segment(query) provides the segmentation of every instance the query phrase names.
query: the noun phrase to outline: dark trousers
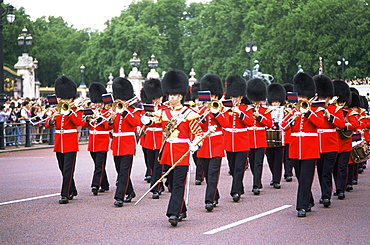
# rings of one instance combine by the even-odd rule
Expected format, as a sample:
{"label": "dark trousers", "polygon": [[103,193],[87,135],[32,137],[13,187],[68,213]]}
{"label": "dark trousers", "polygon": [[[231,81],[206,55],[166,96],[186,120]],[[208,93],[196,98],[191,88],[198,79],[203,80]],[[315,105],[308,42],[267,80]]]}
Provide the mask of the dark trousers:
{"label": "dark trousers", "polygon": [[90,154],[94,162],[95,167],[94,170],[91,187],[96,186],[96,187],[100,187],[106,190],[110,189],[109,188],[109,184],[106,172],[106,167],[107,151],[100,151],[98,152],[90,152]]}
{"label": "dark trousers", "polygon": [[[148,161],[150,161],[150,165],[152,166],[152,176],[150,185],[152,186],[162,177],[163,169],[163,165],[159,164],[158,159],[159,149],[151,150],[152,149],[147,149],[147,153]],[[152,192],[160,192],[161,188],[163,189],[163,182],[161,182],[155,186]]]}
{"label": "dark trousers", "polygon": [[215,157],[213,158],[199,158],[200,161],[203,167],[206,181],[207,185],[206,188],[205,199],[205,203],[214,203],[214,201],[220,199],[219,192],[217,187],[218,185],[221,166],[221,162],[222,158],[220,157]]}
{"label": "dark trousers", "polygon": [[267,147],[266,150],[266,155],[269,167],[272,174],[272,181],[275,183],[280,183],[281,179],[282,171],[283,151],[283,147]]}
{"label": "dark trousers", "polygon": [[125,155],[123,156],[114,156],[114,160],[118,177],[117,181],[118,181],[116,190],[114,198],[123,200],[126,194],[127,195],[131,194],[134,192],[133,187],[130,176],[133,160],[133,155]]}
{"label": "dark trousers", "polygon": [[204,179],[205,174],[204,172],[204,168],[202,164],[202,163],[197,156],[197,152],[194,152],[192,156],[195,164],[196,166],[196,170],[195,179],[198,180],[203,181]]}
{"label": "dark trousers", "polygon": [[289,145],[291,144],[286,144],[284,151],[284,178],[288,177],[288,176],[292,177],[293,176],[293,172],[294,162],[293,160],[289,158]]}
{"label": "dark trousers", "polygon": [[146,167],[145,177],[148,176],[152,176],[153,165],[153,161],[150,160],[150,156],[148,156],[148,153],[149,149],[142,147],[143,155],[144,155],[144,159]]}
{"label": "dark trousers", "polygon": [[294,161],[295,165],[294,166],[296,173],[296,174],[298,181],[298,186],[297,199],[296,210],[304,209],[307,210],[309,205],[309,204],[314,202],[312,195],[311,189],[315,170],[316,159],[306,159],[302,160],[296,160]]}
{"label": "dark trousers", "polygon": [[333,175],[337,193],[342,192],[344,193],[346,188],[347,180],[347,173],[348,163],[350,155],[350,151],[347,152],[339,153],[338,153],[336,161],[334,167],[333,171]]}
{"label": "dark trousers", "polygon": [[251,171],[253,175],[253,188],[257,188],[261,189],[263,187],[261,181],[262,176],[263,162],[265,151],[265,147],[260,147],[262,148],[251,148],[249,154],[249,161],[251,169]]}
{"label": "dark trousers", "polygon": [[233,194],[237,194],[241,195],[244,191],[243,181],[246,163],[247,156],[249,151],[233,152],[226,151],[227,157],[229,164],[232,177],[233,178],[232,182],[231,193],[230,191],[231,197]]}
{"label": "dark trousers", "polygon": [[347,177],[347,185],[353,185],[353,182],[355,173],[354,172],[358,169],[355,169],[356,164],[354,163],[350,163],[352,164],[348,164]]}
{"label": "dark trousers", "polygon": [[320,159],[318,159],[317,164],[317,171],[320,185],[321,189],[321,197],[324,198],[331,198],[332,188],[332,182],[333,182],[332,178],[333,170],[335,163],[337,155],[337,152],[329,152],[327,153],[320,153]]}
{"label": "dark trousers", "polygon": [[69,197],[72,194],[77,196],[77,192],[74,180],[74,173],[76,160],[77,152],[72,152],[64,153],[56,152],[56,157],[58,162],[59,168],[62,174],[62,181],[61,196]]}
{"label": "dark trousers", "polygon": [[179,217],[180,214],[185,212],[187,211],[184,198],[186,181],[188,169],[188,166],[176,166],[171,172],[173,176],[173,180],[171,194],[166,214],[169,218],[172,215]]}

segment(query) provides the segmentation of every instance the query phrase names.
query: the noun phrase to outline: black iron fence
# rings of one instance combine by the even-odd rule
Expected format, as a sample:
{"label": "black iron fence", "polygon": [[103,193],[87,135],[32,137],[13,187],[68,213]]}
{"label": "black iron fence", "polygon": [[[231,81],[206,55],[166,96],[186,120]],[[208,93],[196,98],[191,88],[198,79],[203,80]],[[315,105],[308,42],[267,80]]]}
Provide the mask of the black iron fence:
{"label": "black iron fence", "polygon": [[[5,149],[11,147],[30,147],[37,144],[41,144],[54,145],[54,128],[46,128],[41,125],[33,125],[29,120],[24,122],[16,122],[18,123],[10,122],[0,122],[0,149]],[[89,130],[84,128],[78,127],[79,139],[80,142],[87,142],[89,133]]]}

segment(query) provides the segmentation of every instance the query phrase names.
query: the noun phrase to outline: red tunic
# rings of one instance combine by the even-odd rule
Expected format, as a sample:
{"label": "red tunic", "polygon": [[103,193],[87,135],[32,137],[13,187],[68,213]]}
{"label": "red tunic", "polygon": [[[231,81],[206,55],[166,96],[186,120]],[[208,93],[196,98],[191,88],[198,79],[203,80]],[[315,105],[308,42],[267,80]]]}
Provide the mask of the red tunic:
{"label": "red tunic", "polygon": [[[134,107],[129,107],[124,113],[118,113],[114,121],[113,128],[113,137],[111,145],[111,148],[113,156],[134,155],[136,150],[136,141],[135,134],[138,126],[143,126],[140,120],[141,110],[133,108]],[[129,112],[123,117],[122,115],[126,114],[127,110]]]}
{"label": "red tunic", "polygon": [[[331,104],[326,107],[326,109],[330,114],[330,118],[324,117],[322,126],[318,129],[319,141],[319,147],[320,153],[334,152],[338,152],[339,148],[339,143],[338,134],[336,128],[343,128],[345,123],[343,113],[341,107]],[[316,108],[316,112],[325,109],[322,107]]]}
{"label": "red tunic", "polygon": [[100,122],[100,120],[94,120],[93,122],[85,121],[83,125],[84,128],[89,128],[88,151],[95,152],[104,151],[108,151],[109,149],[110,139],[109,132],[113,127],[113,125],[109,125],[108,120],[105,120],[109,117],[107,109],[104,109],[100,112],[104,118],[104,122]]}
{"label": "red tunic", "polygon": [[[348,130],[352,130],[356,131],[359,126],[359,123],[356,116],[357,114],[356,112],[352,112],[351,110],[347,108],[343,108],[342,111],[344,113],[345,117],[345,121],[346,129]],[[343,139],[343,138],[339,136],[338,138],[339,142],[339,149],[338,153],[348,152],[352,150],[352,137],[346,138],[348,139]]]}
{"label": "red tunic", "polygon": [[[154,117],[154,121],[150,126],[146,127],[145,132],[146,132],[144,136],[146,140],[142,141],[142,146],[145,148],[153,150],[158,149],[160,149],[162,144],[162,138],[163,134],[162,123],[157,117]],[[159,110],[164,109],[168,107],[163,105],[158,108]]]}
{"label": "red tunic", "polygon": [[[199,114],[198,114],[186,107],[180,106],[175,108],[167,108],[159,111],[155,114],[159,119],[162,123],[162,128],[164,129],[168,123],[171,118],[175,118],[182,123],[180,123],[175,130],[167,140],[161,153],[160,164],[172,165],[178,161],[189,149],[190,139],[191,135],[198,136],[198,137],[202,136],[202,131],[199,124]],[[189,166],[189,154],[177,165],[178,166]]]}
{"label": "red tunic", "polygon": [[50,124],[51,118],[46,120],[45,127],[47,128],[51,128],[55,126],[54,143],[54,152],[66,153],[69,152],[76,152],[79,150],[78,141],[78,135],[77,128],[83,124],[82,119],[82,111],[75,112],[75,109],[71,109],[71,114],[67,116],[65,115],[60,115],[60,114],[55,117],[55,124]]}
{"label": "red tunic", "polygon": [[[250,128],[249,126],[248,128],[250,143],[250,148],[258,148],[267,147],[266,132],[266,127],[271,128],[273,124],[272,122],[271,111],[270,109],[262,107],[263,106],[258,106],[257,109],[260,115],[258,118],[253,118],[253,124]],[[257,108],[253,108],[254,111]]]}
{"label": "red tunic", "polygon": [[317,128],[322,126],[322,122],[323,120],[322,115],[318,115],[310,110],[308,113],[299,115],[296,118],[293,114],[298,111],[294,108],[292,111],[293,113],[289,116],[285,117],[282,123],[283,128],[287,127],[291,127],[291,141],[289,151],[289,158],[302,160],[305,159],[316,159],[320,157],[319,146],[319,141],[318,137]]}
{"label": "red tunic", "polygon": [[224,132],[224,142],[225,150],[231,152],[250,151],[249,140],[249,134],[246,128],[253,125],[253,116],[252,107],[245,105],[239,105],[239,110],[242,112],[239,116],[238,113],[231,112],[231,109],[223,112],[223,119],[218,121],[222,125]]}
{"label": "red tunic", "polygon": [[[203,132],[207,132],[210,126],[216,126],[216,131],[209,136],[210,137],[205,138],[201,147],[197,153],[197,157],[201,158],[205,158],[224,157],[224,153],[223,134],[222,127],[218,120],[223,121],[224,114],[218,113],[215,118],[215,114],[209,113],[206,117],[202,117],[201,123],[201,127]],[[206,113],[208,107],[203,107],[200,112],[202,114]]]}

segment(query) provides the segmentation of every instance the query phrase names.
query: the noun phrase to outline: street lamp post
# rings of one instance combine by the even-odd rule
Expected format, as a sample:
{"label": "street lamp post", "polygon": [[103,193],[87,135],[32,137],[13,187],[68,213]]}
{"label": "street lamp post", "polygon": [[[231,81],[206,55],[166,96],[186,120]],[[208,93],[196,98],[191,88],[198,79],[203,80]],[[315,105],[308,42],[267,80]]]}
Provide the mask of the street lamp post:
{"label": "street lamp post", "polygon": [[349,61],[345,59],[347,58],[343,57],[342,58],[338,58],[337,64],[339,65],[337,66],[342,66],[342,79],[344,82],[344,66],[349,64]]}
{"label": "street lamp post", "polygon": [[136,67],[139,66],[141,61],[140,58],[137,57],[137,53],[135,51],[133,54],[133,58],[130,59],[130,65],[132,65]]}
{"label": "street lamp post", "polygon": [[252,41],[252,35],[250,38],[250,42],[246,42],[246,46],[245,51],[250,54],[250,78],[254,77],[253,76],[252,65],[253,52],[256,52],[257,50],[257,45],[256,41]]}
{"label": "street lamp post", "polygon": [[84,78],[84,74],[85,66],[82,64],[80,68],[81,74],[81,80],[80,87],[83,86],[85,86]]}
{"label": "street lamp post", "polygon": [[23,46],[23,53],[27,53],[27,46],[33,45],[32,44],[32,39],[33,41],[32,35],[27,33],[28,31],[26,27],[24,27],[21,34],[19,34],[18,39],[18,44],[19,46]]}
{"label": "street lamp post", "polygon": [[9,5],[6,10],[2,5],[4,0],[0,0],[0,105],[3,105],[6,99],[4,91],[4,72],[3,68],[4,64],[3,43],[3,24],[2,20],[4,16],[7,16],[7,20],[9,23],[13,23],[15,19],[15,16],[13,12],[14,8],[12,5]]}

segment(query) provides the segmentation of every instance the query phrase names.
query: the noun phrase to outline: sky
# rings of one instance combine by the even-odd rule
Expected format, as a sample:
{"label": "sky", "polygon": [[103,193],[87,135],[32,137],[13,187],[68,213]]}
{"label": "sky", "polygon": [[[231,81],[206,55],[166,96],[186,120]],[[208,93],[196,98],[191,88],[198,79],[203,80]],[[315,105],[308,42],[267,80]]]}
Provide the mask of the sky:
{"label": "sky", "polygon": [[[103,31],[105,27],[104,23],[113,17],[120,15],[121,11],[127,8],[127,6],[133,2],[133,0],[106,0],[102,1],[86,0],[4,0],[4,4],[11,4],[16,8],[25,7],[25,13],[28,14],[33,21],[42,16],[52,16],[57,17],[61,16],[65,22],[67,22],[69,26],[73,25],[74,28],[80,29],[89,28],[96,29]],[[187,0],[188,3],[193,2],[209,2],[206,0]]]}

